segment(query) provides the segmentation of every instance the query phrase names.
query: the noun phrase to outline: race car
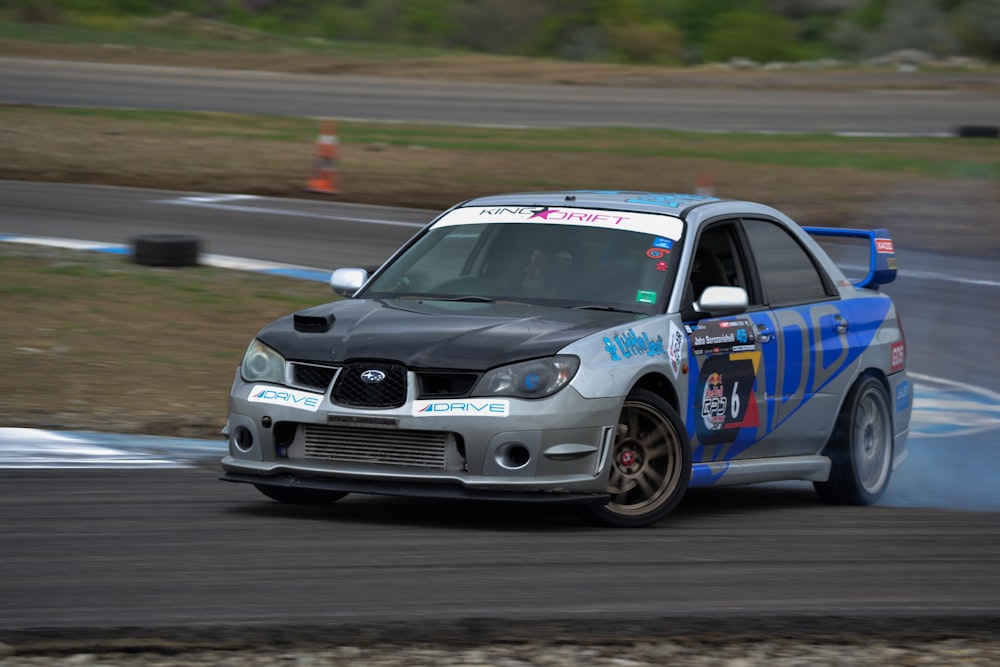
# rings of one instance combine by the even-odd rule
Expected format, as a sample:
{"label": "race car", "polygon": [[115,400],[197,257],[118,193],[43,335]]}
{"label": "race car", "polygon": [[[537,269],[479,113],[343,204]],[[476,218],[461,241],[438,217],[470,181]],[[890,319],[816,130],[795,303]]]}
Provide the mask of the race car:
{"label": "race car", "polygon": [[[653,524],[675,509],[688,488],[794,480],[812,481],[820,497],[836,503],[871,504],[879,499],[905,455],[913,387],[907,377],[905,339],[893,301],[878,288],[896,277],[896,256],[888,230],[804,228],[770,205],[695,195],[620,191],[571,191],[504,194],[473,199],[452,207],[430,222],[376,271],[339,268],[331,274],[331,288],[345,298],[290,314],[265,326],[250,343],[232,384],[226,429],[229,445],[221,480],[252,484],[267,497],[286,503],[327,503],[352,493],[573,504],[599,523],[628,528]],[[849,280],[814,237],[864,245],[870,260],[863,274]]]}

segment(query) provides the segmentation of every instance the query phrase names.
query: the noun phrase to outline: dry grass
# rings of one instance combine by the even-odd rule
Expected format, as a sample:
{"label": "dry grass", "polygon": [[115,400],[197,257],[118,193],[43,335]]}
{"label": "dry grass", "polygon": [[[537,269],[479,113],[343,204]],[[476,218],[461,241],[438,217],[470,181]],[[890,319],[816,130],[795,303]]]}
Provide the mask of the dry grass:
{"label": "dry grass", "polygon": [[[719,196],[758,200],[777,206],[808,225],[888,226],[901,246],[986,255],[1000,253],[1000,235],[990,213],[1000,208],[1000,143],[989,140],[836,140],[828,138],[738,137],[621,130],[487,130],[341,123],[338,200],[438,209],[472,196],[515,190],[607,188],[691,192],[701,174],[711,174]],[[302,188],[312,168],[317,124],[306,119],[244,116],[213,113],[196,114],[83,112],[25,107],[0,107],[0,143],[4,149],[0,178],[296,197],[307,197]]]}
{"label": "dry grass", "polygon": [[87,429],[194,437],[218,437],[225,422],[228,391],[235,370],[249,341],[263,324],[296,309],[330,300],[333,295],[322,283],[205,268],[161,269],[136,265],[120,256],[0,243],[0,300],[3,304],[4,326],[0,328],[0,410],[3,426]]}

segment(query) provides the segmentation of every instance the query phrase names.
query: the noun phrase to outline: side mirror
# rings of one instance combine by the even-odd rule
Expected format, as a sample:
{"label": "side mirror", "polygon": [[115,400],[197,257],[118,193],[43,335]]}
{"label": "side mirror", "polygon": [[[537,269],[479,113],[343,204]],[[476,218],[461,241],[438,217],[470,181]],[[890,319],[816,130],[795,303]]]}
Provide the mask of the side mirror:
{"label": "side mirror", "polygon": [[740,287],[710,286],[703,291],[700,297],[694,304],[694,308],[699,314],[710,317],[722,317],[745,312],[749,306],[749,298],[746,290]]}
{"label": "side mirror", "polygon": [[367,281],[369,274],[367,270],[359,268],[340,268],[334,270],[330,278],[330,285],[332,290],[336,293],[342,296],[349,297],[356,293],[364,284]]}

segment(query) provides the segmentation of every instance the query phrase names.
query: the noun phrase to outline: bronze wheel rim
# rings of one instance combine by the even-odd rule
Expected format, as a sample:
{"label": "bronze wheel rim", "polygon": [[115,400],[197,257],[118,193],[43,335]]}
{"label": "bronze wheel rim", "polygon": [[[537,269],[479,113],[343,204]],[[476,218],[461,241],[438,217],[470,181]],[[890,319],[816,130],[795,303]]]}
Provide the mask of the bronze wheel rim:
{"label": "bronze wheel rim", "polygon": [[612,466],[608,488],[611,500],[607,507],[618,515],[637,516],[653,512],[671,500],[682,481],[683,441],[671,422],[655,408],[638,401],[625,401],[617,427]]}

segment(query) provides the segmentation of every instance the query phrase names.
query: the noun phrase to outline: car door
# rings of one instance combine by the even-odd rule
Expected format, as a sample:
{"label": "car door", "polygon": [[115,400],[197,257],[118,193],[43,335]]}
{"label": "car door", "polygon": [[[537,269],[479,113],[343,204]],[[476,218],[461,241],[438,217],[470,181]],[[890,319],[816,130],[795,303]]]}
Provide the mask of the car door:
{"label": "car door", "polygon": [[843,304],[831,281],[806,248],[782,225],[774,221],[750,219],[743,221],[742,228],[749,252],[754,259],[754,275],[759,284],[764,308],[759,311],[759,315],[767,314],[769,322],[759,322],[769,329],[769,336],[758,329],[762,350],[763,381],[758,388],[767,397],[762,402],[760,443],[755,448],[754,456],[791,456],[817,453],[824,445],[850,380],[850,373],[843,372],[851,356],[853,336]]}
{"label": "car door", "polygon": [[687,422],[694,462],[716,462],[742,458],[755,448],[762,435],[761,411],[766,410],[767,395],[759,390],[765,383],[764,350],[777,348],[776,326],[771,314],[759,304],[759,288],[752,280],[752,275],[738,219],[710,224],[700,232],[688,279],[686,302],[698,301],[705,288],[712,286],[742,287],[747,290],[751,305],[747,312],[730,316],[715,317],[698,314],[689,306],[683,316],[688,335],[690,367]]}

